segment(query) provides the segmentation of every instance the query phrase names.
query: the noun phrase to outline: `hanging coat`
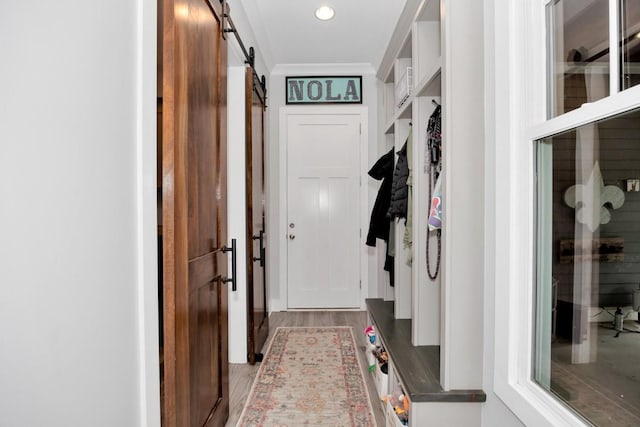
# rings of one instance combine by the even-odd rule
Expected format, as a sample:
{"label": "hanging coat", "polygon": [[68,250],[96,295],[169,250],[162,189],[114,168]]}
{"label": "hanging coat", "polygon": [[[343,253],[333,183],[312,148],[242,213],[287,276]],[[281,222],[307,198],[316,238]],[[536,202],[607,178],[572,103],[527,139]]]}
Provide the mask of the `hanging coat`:
{"label": "hanging coat", "polygon": [[408,193],[407,180],[409,172],[407,157],[407,144],[406,142],[398,153],[398,159],[393,176],[391,195],[391,201],[387,216],[392,219],[399,218],[406,218],[407,216]]}
{"label": "hanging coat", "polygon": [[382,181],[372,210],[369,229],[365,245],[375,247],[376,245],[376,238],[381,239],[387,242],[389,238],[390,221],[386,214],[390,206],[394,159],[394,151],[392,148],[388,153],[384,154],[371,168],[368,173],[373,179]]}
{"label": "hanging coat", "polygon": [[394,168],[394,149],[392,148],[389,152],[382,156],[373,166],[368,173],[374,180],[382,180],[372,211],[369,230],[367,236],[366,245],[376,247],[376,239],[384,240],[387,244],[386,256],[384,270],[389,272],[389,280],[390,286],[394,287],[394,259],[389,252],[391,221],[387,216],[391,198],[391,190]]}
{"label": "hanging coat", "polygon": [[413,237],[413,190],[412,192],[413,184],[413,148],[412,128],[411,128],[406,142],[407,146],[406,154],[408,170],[408,177],[406,182],[408,195],[407,214],[405,224],[405,229],[403,238],[404,248],[407,249],[406,254],[407,258],[405,263],[410,266],[412,265],[413,253],[412,249]]}

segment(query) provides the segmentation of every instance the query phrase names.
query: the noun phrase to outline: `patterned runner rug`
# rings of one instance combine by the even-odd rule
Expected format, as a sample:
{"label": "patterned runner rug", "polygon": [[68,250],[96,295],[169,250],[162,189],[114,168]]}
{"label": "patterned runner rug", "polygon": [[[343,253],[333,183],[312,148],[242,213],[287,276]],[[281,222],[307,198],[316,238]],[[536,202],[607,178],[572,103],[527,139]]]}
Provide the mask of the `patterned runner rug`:
{"label": "patterned runner rug", "polygon": [[351,327],[328,327],[294,328],[277,328],[253,385],[237,426],[276,426],[280,427],[319,426],[370,427],[376,424]]}

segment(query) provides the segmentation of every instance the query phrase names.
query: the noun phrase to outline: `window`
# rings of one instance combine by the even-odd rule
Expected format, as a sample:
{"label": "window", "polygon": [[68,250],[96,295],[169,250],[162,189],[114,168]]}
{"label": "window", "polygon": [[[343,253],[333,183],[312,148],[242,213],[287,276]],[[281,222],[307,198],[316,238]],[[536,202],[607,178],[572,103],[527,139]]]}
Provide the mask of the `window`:
{"label": "window", "polygon": [[640,83],[640,3],[636,0],[622,0],[620,3],[620,35],[621,45],[620,58],[622,73],[620,85],[624,90]]}
{"label": "window", "polygon": [[640,92],[624,92],[640,83],[640,1],[572,0],[555,0],[546,3],[547,37],[547,121],[531,128],[536,150],[536,275],[532,380],[593,425],[640,425],[640,324],[638,320],[640,295]]}
{"label": "window", "polygon": [[637,316],[639,292],[640,274],[640,191],[640,155],[640,109],[579,127],[538,141],[538,239],[540,250],[538,257],[537,341],[534,374],[536,381],[595,425],[640,425],[640,324]]}
{"label": "window", "polygon": [[554,117],[580,107],[583,103],[595,101],[609,95],[609,75],[610,71],[608,2],[600,0],[592,1],[580,1],[556,0],[547,6],[549,84],[549,117]]}

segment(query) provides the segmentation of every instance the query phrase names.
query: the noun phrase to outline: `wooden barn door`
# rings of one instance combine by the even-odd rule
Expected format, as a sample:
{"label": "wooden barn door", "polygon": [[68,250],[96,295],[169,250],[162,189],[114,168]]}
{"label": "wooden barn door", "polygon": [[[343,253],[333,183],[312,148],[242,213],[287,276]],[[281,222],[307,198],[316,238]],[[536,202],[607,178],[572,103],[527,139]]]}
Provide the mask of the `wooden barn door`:
{"label": "wooden barn door", "polygon": [[259,80],[250,67],[246,67],[246,153],[247,181],[246,185],[247,197],[247,269],[248,287],[247,292],[248,334],[248,360],[251,365],[263,359],[260,351],[266,340],[269,331],[266,286],[265,260],[266,256],[265,214],[264,163],[264,124],[265,94]]}
{"label": "wooden barn door", "polygon": [[227,224],[226,81],[227,59],[226,43],[222,37],[222,7],[218,1],[196,0],[163,0],[163,74],[162,181],[164,332],[163,395],[163,425],[169,427],[223,426],[228,416],[229,399],[228,392],[227,271]]}

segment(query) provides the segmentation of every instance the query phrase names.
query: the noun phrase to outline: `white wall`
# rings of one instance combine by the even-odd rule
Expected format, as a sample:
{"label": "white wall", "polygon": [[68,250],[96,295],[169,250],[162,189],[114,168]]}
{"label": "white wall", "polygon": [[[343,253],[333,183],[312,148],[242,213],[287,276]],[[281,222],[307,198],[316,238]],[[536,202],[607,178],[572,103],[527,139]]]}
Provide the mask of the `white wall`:
{"label": "white wall", "polygon": [[507,37],[500,37],[495,27],[496,13],[494,0],[484,0],[484,68],[485,130],[484,136],[486,141],[484,157],[485,165],[485,213],[484,217],[485,239],[484,246],[485,262],[484,283],[483,374],[483,389],[487,396],[487,400],[483,407],[482,420],[482,426],[523,426],[521,422],[496,394],[494,377],[496,360],[495,351],[507,351],[506,347],[502,347],[496,341],[495,327],[497,323],[501,321],[496,315],[495,257],[496,253],[495,246],[496,242],[495,233],[497,226],[496,217],[492,212],[496,205],[497,193],[493,190],[496,177],[495,173],[497,166],[496,157],[496,89],[501,81],[505,80],[506,69],[497,65],[496,57],[500,51],[507,51],[502,44],[507,42]]}
{"label": "white wall", "polygon": [[[286,218],[286,194],[283,194],[279,186],[286,169],[286,159],[283,155],[285,150],[280,146],[279,117],[280,108],[285,106],[285,77],[293,75],[299,76],[312,75],[362,75],[362,92],[363,104],[368,110],[368,128],[369,150],[367,163],[370,165],[378,159],[379,154],[375,148],[378,144],[378,91],[375,70],[368,64],[322,64],[294,65],[280,64],[273,68],[269,82],[268,134],[268,143],[266,152],[269,168],[267,179],[267,207],[269,214],[267,233],[270,237],[267,243],[267,250],[271,255],[267,271],[270,294],[270,311],[286,310],[286,270],[285,272],[286,248],[284,238],[287,230],[282,230],[283,218]],[[377,257],[373,248],[366,247],[366,252],[369,280],[363,280],[363,290],[366,285],[368,297],[378,296],[377,269]],[[367,210],[369,216],[375,197],[375,192],[369,190],[369,180],[365,173],[362,178],[363,188],[370,194]],[[364,237],[368,229],[368,216],[367,222],[362,224]]]}
{"label": "white wall", "polygon": [[0,100],[0,338],[0,426],[118,426],[159,425],[158,347],[155,172],[156,10],[155,0],[117,0],[106,2],[91,0],[82,2],[12,2],[4,4],[0,20]]}
{"label": "white wall", "polygon": [[227,107],[228,119],[228,178],[228,230],[229,238],[237,238],[237,249],[236,292],[229,292],[228,300],[229,304],[228,309],[229,316],[228,329],[229,363],[247,363],[247,281],[246,258],[247,254],[246,241],[246,181],[245,116],[245,67],[239,58],[233,58],[233,52],[230,48],[227,86],[228,94],[228,103]]}
{"label": "white wall", "polygon": [[[228,78],[227,82],[228,98],[227,114],[228,126],[228,219],[229,239],[237,238],[237,274],[236,278],[237,292],[229,292],[228,304],[229,326],[229,363],[247,363],[247,314],[246,227],[246,186],[245,127],[246,123],[245,112],[245,56],[234,34],[228,33]],[[260,76],[267,75],[265,60],[240,3],[230,2],[231,16],[247,52],[251,46],[255,48],[255,69]]]}

